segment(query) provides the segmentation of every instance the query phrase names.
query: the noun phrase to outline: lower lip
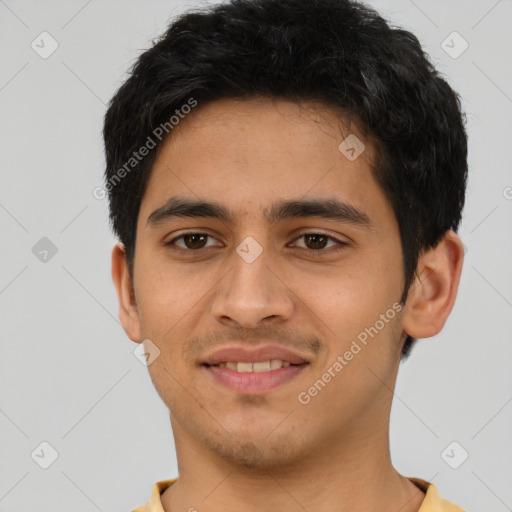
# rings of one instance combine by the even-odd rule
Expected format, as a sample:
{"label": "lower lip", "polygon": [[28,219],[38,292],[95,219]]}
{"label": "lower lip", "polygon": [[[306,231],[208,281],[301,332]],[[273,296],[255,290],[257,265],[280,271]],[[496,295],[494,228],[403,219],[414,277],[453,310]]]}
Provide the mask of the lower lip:
{"label": "lower lip", "polygon": [[297,365],[292,365],[278,369],[261,372],[238,372],[224,367],[210,366],[204,366],[209,373],[216,381],[237,392],[254,393],[263,392],[274,388],[291,380],[304,370],[308,363]]}

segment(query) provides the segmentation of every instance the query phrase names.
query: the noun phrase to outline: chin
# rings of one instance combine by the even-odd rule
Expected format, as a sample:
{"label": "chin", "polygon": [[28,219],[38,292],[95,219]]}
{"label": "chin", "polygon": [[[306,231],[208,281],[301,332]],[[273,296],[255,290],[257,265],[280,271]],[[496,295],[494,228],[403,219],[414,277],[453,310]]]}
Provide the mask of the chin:
{"label": "chin", "polygon": [[221,441],[217,440],[205,440],[208,447],[222,459],[254,471],[258,469],[265,473],[274,468],[282,468],[288,466],[293,466],[298,456],[296,449],[290,441],[289,436],[286,442],[274,439],[272,441],[260,435],[251,440],[249,435],[243,435],[230,437]]}

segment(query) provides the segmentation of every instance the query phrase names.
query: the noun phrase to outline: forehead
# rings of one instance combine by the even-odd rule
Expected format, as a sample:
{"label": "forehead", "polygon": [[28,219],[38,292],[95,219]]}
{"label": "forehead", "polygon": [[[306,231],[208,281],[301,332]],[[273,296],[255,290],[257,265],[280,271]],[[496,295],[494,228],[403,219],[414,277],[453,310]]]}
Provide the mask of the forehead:
{"label": "forehead", "polygon": [[375,157],[373,142],[365,138],[354,123],[349,124],[335,109],[316,103],[297,103],[281,99],[254,98],[250,99],[224,99],[197,106],[191,113],[183,117],[159,148],[141,207],[141,216],[149,217],[155,208],[163,206],[171,196],[193,199],[209,197],[228,206],[230,211],[253,216],[257,205],[259,215],[267,215],[271,204],[283,199],[337,197],[344,202],[362,210],[365,203],[373,202],[373,210],[389,207],[370,170]]}
{"label": "forehead", "polygon": [[[287,150],[286,142],[295,154],[299,154],[306,141],[305,149],[315,146],[324,146],[328,139],[337,146],[347,137],[356,136],[368,146],[374,145],[365,134],[363,136],[356,120],[347,118],[340,108],[329,106],[317,101],[304,101],[299,102],[273,97],[254,96],[246,99],[231,98],[221,99],[200,104],[187,115],[181,117],[168,138],[162,143],[161,151],[169,147],[177,149],[177,145],[173,141],[190,142],[206,147],[213,147],[222,142],[221,148],[242,144],[246,147],[255,146],[260,141],[265,144],[261,149],[268,150],[274,147]],[[366,147],[360,158],[369,164],[373,147]],[[272,136],[279,132],[278,139]],[[296,137],[297,143],[293,144]]]}

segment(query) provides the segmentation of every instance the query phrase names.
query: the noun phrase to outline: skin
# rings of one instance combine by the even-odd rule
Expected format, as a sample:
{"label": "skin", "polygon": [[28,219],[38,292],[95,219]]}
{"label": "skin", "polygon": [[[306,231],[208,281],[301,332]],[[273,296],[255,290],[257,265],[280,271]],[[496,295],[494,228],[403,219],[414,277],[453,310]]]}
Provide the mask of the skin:
{"label": "skin", "polygon": [[[161,351],[148,370],[161,398],[169,408],[179,467],[179,480],[162,494],[164,510],[251,511],[283,508],[290,511],[417,512],[425,494],[392,467],[389,449],[390,409],[405,333],[424,339],[440,332],[455,302],[463,261],[463,246],[458,236],[450,230],[435,248],[420,255],[417,275],[404,308],[389,321],[308,404],[301,404],[297,396],[310,388],[350,347],[357,335],[372,325],[400,299],[403,285],[402,253],[397,222],[392,207],[370,172],[370,164],[378,157],[372,143],[353,126],[344,125],[338,112],[318,104],[256,98],[240,100],[226,99],[197,106],[160,146],[139,214],[133,280],[129,274],[121,242],[112,251],[112,276],[118,294],[120,319],[129,338],[137,343],[149,338]],[[286,346],[308,357],[309,364],[296,378],[263,393],[238,393],[214,381],[201,364],[206,354],[226,345],[253,345],[266,343]],[[318,217],[292,218],[269,223],[261,212],[276,200],[339,198],[364,212],[371,219],[371,228],[343,221]],[[234,223],[208,218],[174,218],[150,227],[146,219],[173,195],[217,202],[233,211]],[[337,147],[350,132],[364,142],[367,149],[352,162]],[[260,257],[248,264],[235,250],[250,235],[263,248]],[[189,231],[211,235],[203,244],[181,238],[173,246],[164,244]],[[321,234],[333,237],[318,245],[304,234]],[[346,243],[338,252],[336,239]],[[176,245],[189,253],[176,251]]]}

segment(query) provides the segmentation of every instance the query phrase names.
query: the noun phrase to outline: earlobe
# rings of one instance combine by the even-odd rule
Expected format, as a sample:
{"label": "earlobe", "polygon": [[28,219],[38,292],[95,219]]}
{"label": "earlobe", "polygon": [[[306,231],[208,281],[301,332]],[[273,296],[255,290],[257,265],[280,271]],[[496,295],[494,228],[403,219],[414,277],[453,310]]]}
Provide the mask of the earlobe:
{"label": "earlobe", "polygon": [[121,242],[117,242],[113,248],[112,253],[112,279],[115,286],[119,304],[119,317],[122,325],[128,337],[133,341],[139,343],[142,341],[140,330],[140,323],[139,314],[132,283],[129,273],[124,246]]}
{"label": "earlobe", "polygon": [[421,254],[418,263],[418,274],[411,286],[404,310],[403,323],[403,329],[409,335],[415,338],[427,338],[435,335],[441,331],[454,305],[460,280],[464,256],[463,244],[458,235],[450,229],[435,247]]}

